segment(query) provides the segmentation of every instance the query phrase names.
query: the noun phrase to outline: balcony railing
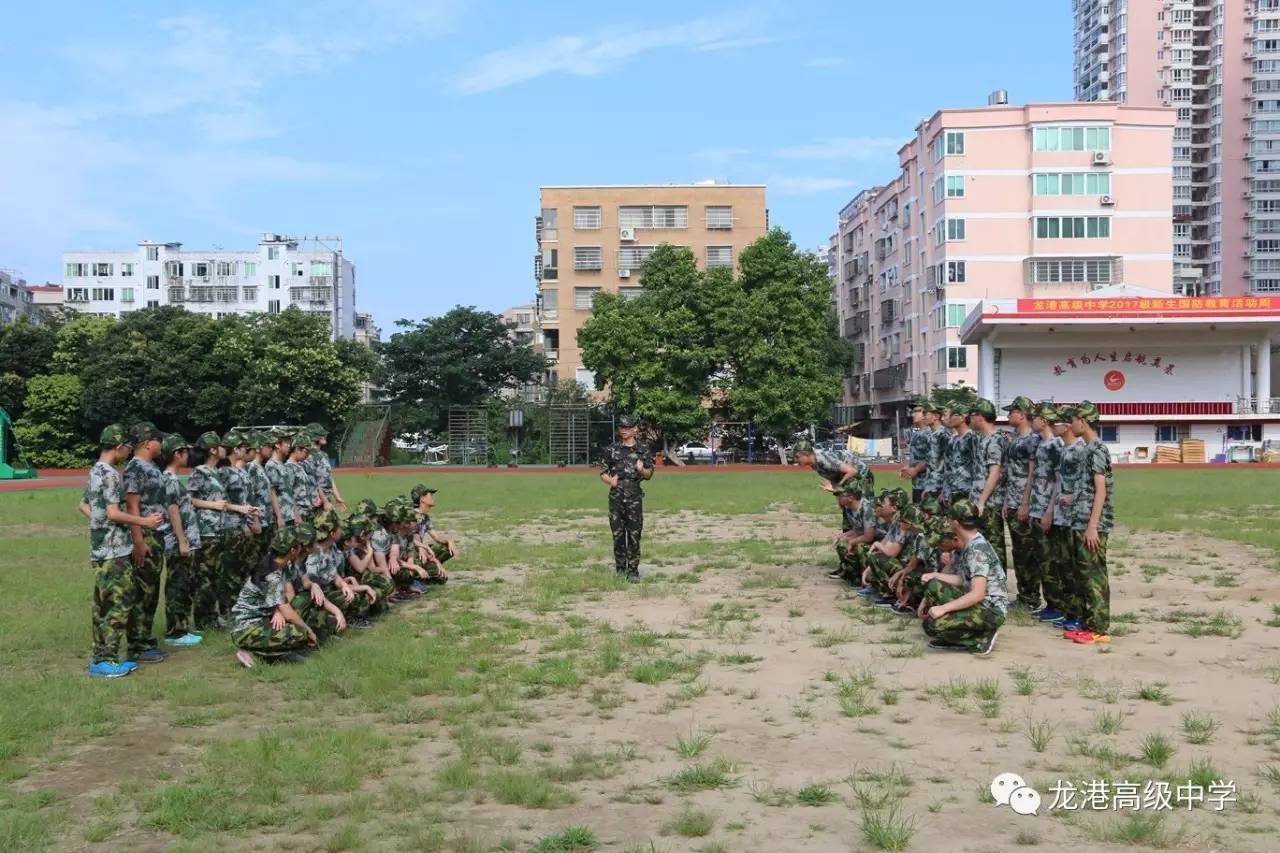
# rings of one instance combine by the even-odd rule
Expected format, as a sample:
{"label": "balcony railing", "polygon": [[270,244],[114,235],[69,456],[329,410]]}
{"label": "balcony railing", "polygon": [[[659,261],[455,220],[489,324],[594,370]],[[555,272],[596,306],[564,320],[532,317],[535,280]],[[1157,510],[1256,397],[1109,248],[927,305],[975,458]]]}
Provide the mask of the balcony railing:
{"label": "balcony railing", "polygon": [[293,302],[308,302],[314,304],[328,304],[332,298],[332,287],[307,287],[290,287],[290,297]]}

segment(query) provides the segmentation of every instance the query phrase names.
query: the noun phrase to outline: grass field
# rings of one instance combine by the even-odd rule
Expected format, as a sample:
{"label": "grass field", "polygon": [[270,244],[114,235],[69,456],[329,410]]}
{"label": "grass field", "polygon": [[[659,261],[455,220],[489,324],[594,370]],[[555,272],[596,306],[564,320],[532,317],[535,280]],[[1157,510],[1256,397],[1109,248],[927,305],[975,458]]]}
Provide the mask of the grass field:
{"label": "grass field", "polygon": [[[826,577],[838,515],[812,474],[756,472],[660,474],[647,488],[643,584],[632,588],[613,577],[602,487],[593,474],[422,475],[442,490],[435,520],[464,543],[450,584],[295,666],[235,668],[225,635],[115,682],[85,677],[90,630],[87,537],[71,490],[0,493],[0,850],[79,849],[205,850],[734,851],[1174,847],[1263,851],[1280,837],[1280,549],[1275,471],[1118,471],[1120,532],[1112,539],[1114,642],[1109,650],[1074,646],[1031,624],[1012,623],[991,659],[928,653],[915,623],[866,605]],[[1004,770],[1021,773],[1048,800],[1053,779],[1234,780],[1239,800],[1222,812],[1187,804],[1172,812],[1015,814],[989,804],[988,782]],[[417,477],[340,476],[348,498],[404,493]]]}

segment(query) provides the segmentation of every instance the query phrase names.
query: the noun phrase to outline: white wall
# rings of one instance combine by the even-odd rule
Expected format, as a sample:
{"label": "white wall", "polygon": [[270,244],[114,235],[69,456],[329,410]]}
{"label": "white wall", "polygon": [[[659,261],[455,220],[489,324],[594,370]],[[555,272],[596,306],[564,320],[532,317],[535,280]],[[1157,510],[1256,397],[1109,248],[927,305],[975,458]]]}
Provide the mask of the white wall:
{"label": "white wall", "polygon": [[[1233,401],[1241,395],[1240,346],[1186,347],[1143,343],[1140,336],[1122,336],[1112,347],[1032,348],[1002,348],[999,362],[999,397],[1006,400],[1024,394],[1034,399],[1080,400],[1086,399],[1096,402]],[[1108,390],[1103,379],[1113,370],[1123,374],[1124,384],[1118,391]],[[1124,361],[1126,353],[1146,355],[1148,365]],[[1172,375],[1166,374],[1165,367],[1171,363],[1175,366]],[[1100,364],[1093,358],[1100,353],[1105,357]],[[1161,367],[1149,366],[1158,356]],[[1111,352],[1116,352],[1117,362],[1110,361]],[[1084,365],[1082,357],[1087,356],[1092,362]],[[1055,365],[1063,369],[1060,375],[1054,372]],[[1068,359],[1074,359],[1076,367],[1068,365]]]}

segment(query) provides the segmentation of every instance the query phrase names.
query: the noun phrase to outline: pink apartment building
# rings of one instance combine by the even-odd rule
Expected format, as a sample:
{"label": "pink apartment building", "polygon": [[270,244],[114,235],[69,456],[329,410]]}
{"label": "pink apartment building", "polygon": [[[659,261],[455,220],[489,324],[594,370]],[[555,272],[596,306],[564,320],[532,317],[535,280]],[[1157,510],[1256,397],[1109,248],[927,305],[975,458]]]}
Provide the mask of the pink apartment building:
{"label": "pink apartment building", "polygon": [[1078,100],[1119,102],[1132,106],[1166,106],[1177,110],[1173,142],[1173,190],[1175,287],[1185,295],[1280,295],[1280,0],[1073,0],[1075,43],[1075,92]]}
{"label": "pink apartment building", "polygon": [[841,211],[830,254],[842,334],[856,346],[847,375],[842,420],[872,421],[872,435],[894,434],[912,398],[960,381],[978,386],[977,347],[961,342],[960,329],[976,305],[1004,300],[1080,297],[1092,291],[1124,284],[1151,293],[1173,295],[1171,148],[1175,110],[1107,102],[1007,105],[998,92],[986,108],[940,110],[922,124],[899,152],[900,171],[889,183],[862,191]]}

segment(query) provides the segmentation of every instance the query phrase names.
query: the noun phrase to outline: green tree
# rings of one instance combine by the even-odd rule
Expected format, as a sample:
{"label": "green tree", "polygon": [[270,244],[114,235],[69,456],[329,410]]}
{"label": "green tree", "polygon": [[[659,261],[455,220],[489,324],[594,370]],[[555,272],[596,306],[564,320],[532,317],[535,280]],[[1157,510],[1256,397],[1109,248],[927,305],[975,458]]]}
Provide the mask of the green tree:
{"label": "green tree", "polygon": [[695,433],[705,427],[709,418],[704,404],[710,389],[710,380],[722,361],[714,321],[719,293],[696,267],[691,250],[664,244],[655,249],[642,269],[643,293],[630,301],[617,294],[601,292],[594,297],[592,317],[579,329],[577,338],[585,367],[594,371],[597,389],[608,387],[615,406],[643,420],[660,431],[667,457],[678,463],[671,452],[672,441]]}
{"label": "green tree", "polygon": [[24,316],[16,321],[0,328],[0,408],[4,408],[15,421],[22,416],[26,391],[26,383],[30,378],[50,371],[54,352],[57,344],[57,330],[53,325],[34,325]]}
{"label": "green tree", "polygon": [[61,468],[86,467],[93,459],[95,444],[88,440],[85,427],[80,418],[83,388],[79,378],[69,374],[39,375],[28,380],[26,388],[26,405],[23,418],[15,423],[14,431],[26,459],[38,467]]}
{"label": "green tree", "polygon": [[379,348],[384,361],[381,385],[384,398],[391,403],[396,432],[419,432],[444,429],[450,406],[477,406],[501,391],[540,380],[547,368],[546,359],[534,353],[530,345],[515,342],[500,315],[459,305],[441,316],[418,321],[398,320],[396,325],[401,329]]}

